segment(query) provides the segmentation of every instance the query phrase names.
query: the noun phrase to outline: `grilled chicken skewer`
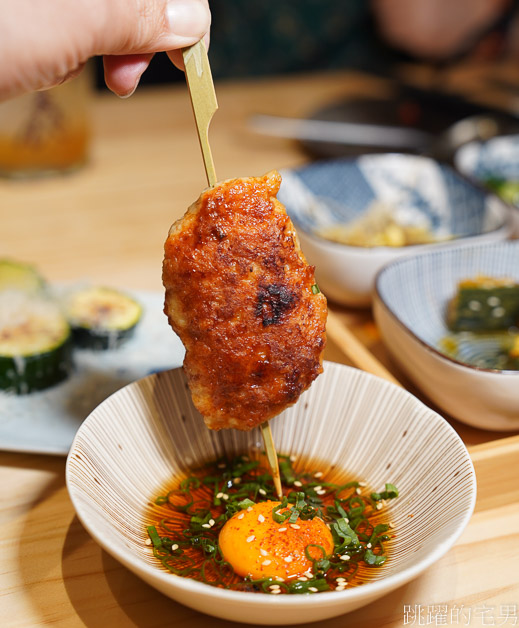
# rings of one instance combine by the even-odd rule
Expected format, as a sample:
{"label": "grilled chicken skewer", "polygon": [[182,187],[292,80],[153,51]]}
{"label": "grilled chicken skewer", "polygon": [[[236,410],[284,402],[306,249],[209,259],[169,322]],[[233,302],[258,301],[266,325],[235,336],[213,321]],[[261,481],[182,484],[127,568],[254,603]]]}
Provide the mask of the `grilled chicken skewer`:
{"label": "grilled chicken skewer", "polygon": [[326,300],[315,284],[313,267],[308,265],[300,249],[296,233],[284,207],[275,197],[282,179],[274,170],[263,177],[234,179],[222,182],[206,190],[181,219],[171,227],[165,246],[163,280],[166,290],[165,311],[171,325],[186,347],[184,366],[194,403],[210,429],[232,428],[249,430],[269,420],[294,403],[322,370],[322,355],[325,343]]}
{"label": "grilled chicken skewer", "polygon": [[[208,131],[211,120],[218,107],[209,63],[204,45],[202,41],[184,50],[184,62],[194,115],[208,183],[212,189],[216,183],[216,175],[208,139]],[[224,426],[226,422],[237,422],[228,414],[222,414],[210,409],[212,403],[207,403],[215,389],[214,385],[208,385],[207,377],[211,377],[215,373],[205,372],[196,365],[197,355],[202,357],[204,350],[199,346],[200,351],[191,351],[192,360],[186,356],[186,363],[192,365],[186,367],[195,403],[203,414],[205,408],[212,413],[206,420],[207,424],[217,429]],[[184,316],[182,300],[174,290],[168,294],[168,285],[171,285],[171,271],[175,269],[175,263],[168,264],[168,245],[172,234],[171,232],[166,245],[166,256],[164,264],[164,281],[166,288],[166,303],[165,310],[174,329],[178,331],[182,339],[186,338],[186,346],[194,347],[197,339],[188,328]],[[261,424],[261,431],[278,498],[282,498],[282,491],[277,454],[268,420],[264,420]],[[281,312],[280,308],[286,309],[284,293],[276,293],[272,284],[265,284],[267,293],[261,297],[262,301],[256,307],[258,314],[265,309],[271,308],[274,314],[274,318],[278,319]],[[188,220],[186,215],[185,219],[172,227],[172,231],[177,235],[183,230],[184,236],[194,224]],[[244,385],[245,379],[240,384],[239,377],[231,385],[234,397],[240,387],[253,389],[257,388],[258,383]],[[299,256],[305,263],[299,248],[296,237],[290,222],[288,220]],[[306,384],[307,375],[300,378],[297,373],[294,378],[303,381],[303,386],[307,387],[315,375],[313,375]],[[242,426],[238,429],[251,429],[250,418],[244,422],[237,421]],[[194,205],[187,213],[197,213],[201,207]],[[217,385],[230,378],[223,377],[212,381]],[[262,377],[262,367],[260,366],[256,373],[255,377]],[[270,350],[262,353],[263,364]],[[268,407],[270,399],[265,401],[267,414],[271,411]],[[210,343],[217,341],[217,333],[210,339]],[[231,274],[229,278],[231,283],[237,278]],[[288,394],[294,396],[298,397],[299,393],[293,392]],[[249,272],[254,273],[254,263]],[[270,295],[268,285],[270,285],[270,293],[273,289],[275,293]],[[321,341],[324,343],[324,329]],[[234,407],[234,417],[238,412]],[[294,390],[301,385],[297,383]],[[280,188],[278,183],[275,192]],[[210,296],[210,288],[206,296]],[[184,294],[189,294],[189,288]],[[175,311],[180,317],[175,317]],[[223,259],[217,260],[221,264]],[[200,206],[203,197],[199,200]],[[319,370],[321,360],[319,357]],[[253,416],[252,423],[256,420]],[[239,318],[239,312],[235,315]],[[256,411],[255,417],[259,416]],[[227,381],[227,386],[231,382]]]}

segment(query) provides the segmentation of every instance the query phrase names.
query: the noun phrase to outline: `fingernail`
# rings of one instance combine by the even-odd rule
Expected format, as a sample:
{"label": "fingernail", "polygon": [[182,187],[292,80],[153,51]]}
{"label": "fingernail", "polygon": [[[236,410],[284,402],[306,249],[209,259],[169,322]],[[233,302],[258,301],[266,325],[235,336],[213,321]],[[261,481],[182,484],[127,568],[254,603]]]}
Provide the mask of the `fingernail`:
{"label": "fingernail", "polygon": [[117,94],[121,99],[125,99],[129,98],[134,94],[136,90],[138,85],[138,80],[137,82],[133,88],[128,92],[123,94]]}
{"label": "fingernail", "polygon": [[201,36],[208,28],[208,20],[206,10],[202,3],[185,0],[169,0],[166,11],[168,24],[171,34],[184,37],[192,37]]}

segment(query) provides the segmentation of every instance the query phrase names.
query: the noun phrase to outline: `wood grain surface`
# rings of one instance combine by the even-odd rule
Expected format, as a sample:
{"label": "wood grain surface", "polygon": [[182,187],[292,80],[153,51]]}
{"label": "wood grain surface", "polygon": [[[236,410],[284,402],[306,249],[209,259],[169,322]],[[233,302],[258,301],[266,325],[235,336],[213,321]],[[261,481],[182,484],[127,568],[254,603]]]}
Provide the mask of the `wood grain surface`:
{"label": "wood grain surface", "polygon": [[[88,279],[131,289],[161,290],[162,249],[169,227],[205,187],[205,177],[186,86],[139,91],[126,102],[109,95],[96,96],[92,103],[93,135],[91,160],[85,168],[69,176],[30,181],[0,181],[1,255],[35,263],[49,281]],[[153,591],[101,550],[90,538],[75,516],[64,484],[64,458],[0,452],[0,605],[2,626],[160,626],[221,627],[234,625],[198,614]],[[326,623],[331,628],[418,625],[428,617],[435,626],[432,604],[447,608],[446,625],[454,625],[455,613],[460,611],[458,625],[482,626],[491,615],[495,625],[513,625],[513,611],[519,617],[519,436],[504,439],[505,434],[485,432],[450,421],[471,450],[480,489],[475,514],[455,548],[426,574],[375,605]],[[210,139],[219,178],[258,175],[271,169],[301,164],[309,159],[295,142],[256,136],[247,130],[246,121],[254,112],[302,116],[329,102],[356,94],[375,95],[388,91],[384,81],[350,73],[216,84],[219,107],[211,126]],[[390,361],[369,312],[335,308],[334,313],[404,386],[413,389]],[[325,358],[349,363],[340,349],[330,340]],[[480,74],[470,74],[468,78],[479,90],[482,80]]]}

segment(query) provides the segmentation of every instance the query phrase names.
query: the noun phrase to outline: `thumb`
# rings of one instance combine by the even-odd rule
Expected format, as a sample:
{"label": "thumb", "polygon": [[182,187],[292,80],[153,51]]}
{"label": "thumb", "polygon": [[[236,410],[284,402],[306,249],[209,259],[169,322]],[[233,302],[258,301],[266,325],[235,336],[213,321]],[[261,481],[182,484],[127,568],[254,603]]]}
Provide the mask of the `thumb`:
{"label": "thumb", "polygon": [[128,0],[105,0],[106,11],[103,26],[97,39],[95,54],[112,55],[159,52],[177,49],[193,44],[200,39],[208,32],[210,25],[210,14],[207,0],[133,0],[129,4]]}
{"label": "thumb", "polygon": [[[157,0],[153,2],[149,0],[138,0],[137,5],[143,5],[129,14],[126,7],[123,11],[124,19],[116,18],[107,20],[109,24],[118,23],[117,29],[108,28],[103,40],[98,43],[98,54],[104,54],[105,83],[115,93],[126,98],[134,92],[141,76],[148,66],[155,51],[174,51],[194,43],[204,36],[207,45],[209,40],[210,15],[207,0]],[[169,55],[177,66],[182,68],[181,53],[173,53]]]}

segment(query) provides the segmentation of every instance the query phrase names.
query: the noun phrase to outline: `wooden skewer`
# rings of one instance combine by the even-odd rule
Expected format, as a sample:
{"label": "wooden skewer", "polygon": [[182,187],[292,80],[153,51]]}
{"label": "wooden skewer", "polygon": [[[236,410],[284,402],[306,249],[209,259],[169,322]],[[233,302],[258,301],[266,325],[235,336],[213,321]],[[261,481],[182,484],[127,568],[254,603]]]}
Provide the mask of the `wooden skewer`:
{"label": "wooden skewer", "polygon": [[394,384],[401,386],[400,382],[388,371],[340,320],[338,316],[329,309],[326,328],[327,334],[356,367],[360,369],[378,376]]}
{"label": "wooden skewer", "polygon": [[187,82],[188,86],[205,168],[208,184],[212,188],[217,181],[213,159],[208,138],[208,131],[211,120],[218,107],[210,66],[204,43],[201,40],[195,44],[183,49],[183,57]]}
{"label": "wooden skewer", "polygon": [[[216,185],[217,179],[208,137],[208,131],[211,120],[218,107],[209,61],[203,40],[183,50],[183,57],[187,81],[205,169],[209,187]],[[277,495],[281,499],[282,491],[278,460],[270,426],[268,421],[261,425],[261,429],[268,461],[271,471]]]}
{"label": "wooden skewer", "polygon": [[275,446],[269,422],[268,420],[261,425],[261,430],[266,452],[267,458],[271,471],[277,495],[280,500],[283,496],[279,469],[279,465]]}

